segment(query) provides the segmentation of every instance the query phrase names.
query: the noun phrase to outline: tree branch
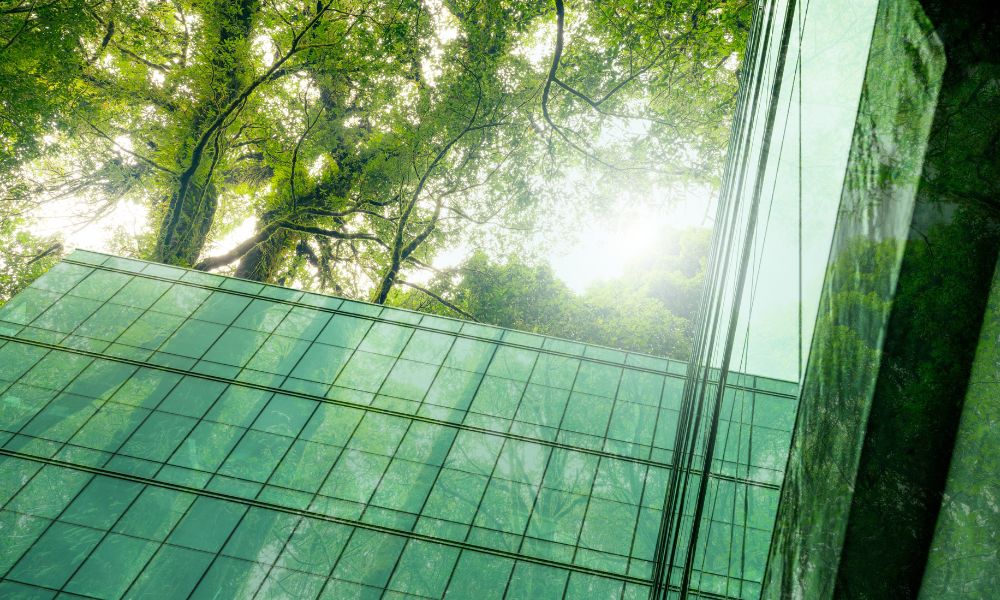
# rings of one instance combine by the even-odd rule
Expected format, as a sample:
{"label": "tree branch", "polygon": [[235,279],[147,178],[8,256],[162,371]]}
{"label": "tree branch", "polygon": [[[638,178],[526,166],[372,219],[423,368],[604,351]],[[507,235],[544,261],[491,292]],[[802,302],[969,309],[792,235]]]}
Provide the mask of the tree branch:
{"label": "tree branch", "polygon": [[266,72],[255,79],[222,110],[202,133],[192,152],[189,165],[180,175],[180,182],[177,194],[172,198],[168,209],[169,219],[161,235],[165,244],[169,244],[182,216],[182,208],[193,176],[200,166],[203,153],[211,137],[239,107],[243,106],[256,89],[265,83],[271,81],[283,66],[299,49],[299,44],[304,37],[318,22],[334,1],[331,0],[324,5],[320,5],[317,13],[299,33],[295,35],[287,52],[272,64]]}
{"label": "tree branch", "polygon": [[396,283],[409,287],[422,293],[435,300],[454,312],[471,321],[475,322],[479,322],[474,316],[458,307],[437,294],[421,286],[399,279]]}
{"label": "tree branch", "polygon": [[370,241],[387,248],[387,244],[376,236],[364,233],[349,233],[317,227],[297,224],[284,220],[280,220],[266,226],[253,236],[238,245],[227,253],[203,259],[194,265],[195,269],[205,271],[221,267],[240,259],[256,247],[266,242],[272,236],[282,229],[342,240],[363,240]]}

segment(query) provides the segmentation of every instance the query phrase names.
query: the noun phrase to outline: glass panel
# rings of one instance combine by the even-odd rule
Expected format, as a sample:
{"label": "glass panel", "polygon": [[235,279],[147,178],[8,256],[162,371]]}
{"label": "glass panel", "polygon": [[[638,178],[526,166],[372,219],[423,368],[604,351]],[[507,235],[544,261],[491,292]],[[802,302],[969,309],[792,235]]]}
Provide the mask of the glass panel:
{"label": "glass panel", "polygon": [[[29,287],[31,305],[13,300],[6,314],[52,328],[25,335],[46,336],[62,348],[53,351],[26,343],[0,344],[0,420],[5,448],[26,458],[0,457],[0,481],[20,519],[3,558],[11,568],[10,583],[36,586],[50,571],[21,564],[48,547],[64,546],[72,567],[50,572],[56,588],[96,596],[366,597],[609,597],[647,589],[623,584],[624,573],[647,580],[668,471],[645,460],[651,444],[672,448],[675,408],[658,410],[661,395],[679,394],[678,379],[663,377],[666,362],[627,356],[614,350],[410,313],[351,303],[343,315],[340,301],[129,260],[121,265],[191,283],[177,284],[100,269],[55,274],[48,285],[60,291]],[[794,403],[777,392],[751,392],[726,406],[746,430],[736,428],[718,455],[720,468],[733,470],[740,451],[745,452],[753,424],[754,477],[777,481]],[[763,531],[774,517],[776,489],[753,489],[750,520]],[[31,454],[56,457],[80,468],[44,466],[26,460]],[[68,342],[55,328],[78,334],[76,340],[116,341],[106,352],[88,342]],[[726,488],[718,503],[730,505],[747,494]],[[65,532],[66,526],[98,532],[91,538]],[[721,506],[713,513],[728,526],[733,517]],[[717,571],[724,565],[715,556],[705,567]],[[75,350],[95,347],[100,360]],[[578,568],[595,569],[606,576],[581,573]]]}

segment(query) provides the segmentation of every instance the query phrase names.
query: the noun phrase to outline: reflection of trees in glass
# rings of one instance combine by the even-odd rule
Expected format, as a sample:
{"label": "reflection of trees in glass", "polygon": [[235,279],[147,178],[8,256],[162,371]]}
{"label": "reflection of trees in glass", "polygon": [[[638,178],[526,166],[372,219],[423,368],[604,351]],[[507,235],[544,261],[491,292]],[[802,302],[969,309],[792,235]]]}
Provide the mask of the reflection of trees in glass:
{"label": "reflection of trees in glass", "polygon": [[833,568],[839,555],[841,524],[846,520],[869,401],[878,365],[880,342],[891,300],[888,282],[896,259],[898,243],[894,240],[876,241],[856,236],[842,244],[830,266],[818,315],[809,363],[801,398],[796,433],[787,470],[770,561],[769,578],[780,582],[780,592],[772,584],[771,593],[785,598],[804,593],[806,597],[822,597],[825,591],[812,587],[816,582],[801,579],[803,571],[809,573]]}
{"label": "reflection of trees in glass", "polygon": [[[928,329],[906,312],[922,305],[923,297],[938,293],[920,284],[940,262],[923,260],[921,252],[937,252],[935,238],[949,235],[944,227],[928,227],[922,232],[910,232],[915,198],[926,171],[925,152],[945,63],[941,44],[917,2],[880,3],[845,178],[837,226],[802,391],[795,436],[788,465],[765,588],[769,597],[828,597],[834,593],[856,593],[858,582],[887,567],[884,561],[877,565],[875,548],[884,548],[887,554],[901,554],[878,539],[897,506],[906,503],[913,490],[900,485],[878,498],[881,516],[856,527],[859,491],[866,483],[864,473],[858,474],[859,460],[887,439],[872,433],[872,427],[904,430],[898,414],[870,414],[875,396],[881,411],[893,402],[884,398],[886,381],[919,381],[925,374],[908,371],[913,362],[886,360],[885,348],[904,353],[925,351],[921,338]],[[866,527],[868,537],[865,565],[844,566],[851,537]],[[868,462],[868,478],[881,479],[892,465]],[[908,592],[883,590],[874,597]],[[913,409],[902,402],[895,407],[904,412]],[[836,580],[846,572],[852,581]],[[890,460],[907,460],[894,454]]]}
{"label": "reflection of trees in glass", "polygon": [[[919,539],[928,525],[913,515],[925,515],[924,504],[934,503],[933,462],[947,464],[950,454],[947,411],[939,399],[960,396],[960,389],[943,387],[964,384],[970,338],[976,338],[982,296],[968,286],[967,275],[977,268],[970,260],[970,247],[991,244],[989,236],[970,241],[968,232],[983,228],[979,210],[956,210],[951,221],[934,225],[910,239],[894,295],[889,293],[897,242],[852,239],[829,268],[827,293],[821,306],[783,499],[771,571],[815,573],[839,567],[845,589],[872,583],[879,578],[869,565],[849,562],[856,545],[864,545],[866,558],[882,543],[887,556],[902,554],[884,539]],[[850,532],[868,532],[869,536],[840,538],[850,510]],[[808,594],[820,592],[805,578]],[[863,450],[867,459],[858,466]],[[846,558],[839,559],[842,545]]]}

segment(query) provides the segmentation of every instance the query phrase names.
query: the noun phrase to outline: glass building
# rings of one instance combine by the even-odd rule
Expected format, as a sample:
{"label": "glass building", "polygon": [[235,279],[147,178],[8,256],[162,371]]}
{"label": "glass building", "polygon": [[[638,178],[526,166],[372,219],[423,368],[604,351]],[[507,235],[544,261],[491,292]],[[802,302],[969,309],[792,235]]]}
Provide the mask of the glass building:
{"label": "glass building", "polygon": [[[647,599],[686,370],[685,363],[78,250],[0,309],[0,537],[0,598],[94,597],[99,598],[512,598]],[[694,586],[701,598],[757,598],[795,412],[795,383],[744,375],[727,386],[722,444],[711,467],[712,510],[705,515]]]}
{"label": "glass building", "polygon": [[[758,2],[745,60],[695,350],[681,403],[675,461],[700,470],[724,440],[725,397],[714,382],[731,382],[750,372],[800,381],[798,407],[761,596],[774,599],[881,598],[995,598],[1000,584],[1000,428],[1000,271],[1000,163],[997,151],[1000,134],[1000,4],[985,1],[899,0],[766,0]],[[711,513],[713,491],[679,469],[671,474],[654,572],[655,598],[671,597],[670,589],[696,590],[698,553],[707,535],[701,516]]]}
{"label": "glass building", "polygon": [[991,0],[759,0],[754,15],[691,364],[77,250],[0,310],[0,597],[599,599],[728,598],[990,598],[1000,585],[1000,434],[1000,162],[1000,45],[994,42],[999,6]]}

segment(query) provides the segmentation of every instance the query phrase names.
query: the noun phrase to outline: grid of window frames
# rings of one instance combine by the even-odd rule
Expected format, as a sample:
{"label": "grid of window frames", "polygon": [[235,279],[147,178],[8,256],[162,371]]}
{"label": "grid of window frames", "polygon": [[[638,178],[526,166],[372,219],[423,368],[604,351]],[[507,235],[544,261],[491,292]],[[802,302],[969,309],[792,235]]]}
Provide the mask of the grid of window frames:
{"label": "grid of window frames", "polygon": [[[0,596],[312,598],[646,598],[655,548],[685,367],[684,363],[78,250],[0,309],[0,536]],[[727,396],[694,582],[702,597],[757,598],[794,416],[794,385],[747,375]]]}

